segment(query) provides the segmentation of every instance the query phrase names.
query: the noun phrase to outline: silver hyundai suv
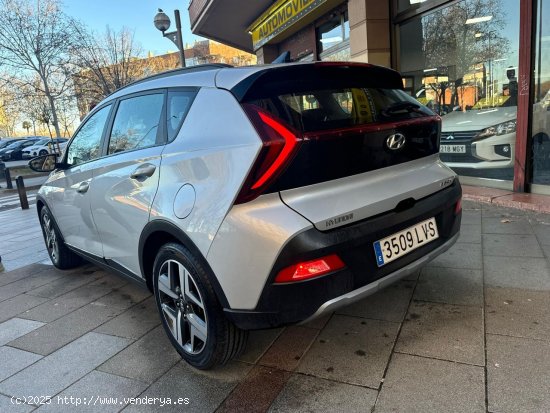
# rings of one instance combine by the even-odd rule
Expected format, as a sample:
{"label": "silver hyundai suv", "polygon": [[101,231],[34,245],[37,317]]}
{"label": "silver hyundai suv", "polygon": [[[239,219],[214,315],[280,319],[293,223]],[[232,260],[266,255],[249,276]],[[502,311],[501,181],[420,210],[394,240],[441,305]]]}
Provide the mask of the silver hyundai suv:
{"label": "silver hyundai suv", "polygon": [[304,322],[358,300],[415,271],[456,242],[461,222],[461,188],[454,172],[440,162],[438,152],[441,119],[404,92],[400,75],[393,70],[365,64],[320,62],[233,68],[222,65],[199,66],[156,75],[123,88],[101,102],[82,122],[60,160],[49,154],[30,161],[33,169],[52,172],[37,196],[37,207],[47,247],[53,264],[60,269],[75,267],[83,259],[118,272],[147,286],[155,295],[162,322],[174,347],[190,365],[203,369],[227,362],[244,348],[248,330],[274,327]]}

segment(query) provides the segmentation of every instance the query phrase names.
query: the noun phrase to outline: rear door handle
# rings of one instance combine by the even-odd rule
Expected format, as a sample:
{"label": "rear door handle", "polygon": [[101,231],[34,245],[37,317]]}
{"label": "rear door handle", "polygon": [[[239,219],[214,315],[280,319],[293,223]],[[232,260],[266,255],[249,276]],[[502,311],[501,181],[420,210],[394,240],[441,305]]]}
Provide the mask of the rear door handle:
{"label": "rear door handle", "polygon": [[83,183],[82,181],[77,189],[77,192],[83,194],[87,192],[89,188],[89,183],[84,181]]}
{"label": "rear door handle", "polygon": [[133,179],[141,179],[151,177],[154,173],[156,169],[156,166],[151,164],[145,164],[140,166],[129,176]]}

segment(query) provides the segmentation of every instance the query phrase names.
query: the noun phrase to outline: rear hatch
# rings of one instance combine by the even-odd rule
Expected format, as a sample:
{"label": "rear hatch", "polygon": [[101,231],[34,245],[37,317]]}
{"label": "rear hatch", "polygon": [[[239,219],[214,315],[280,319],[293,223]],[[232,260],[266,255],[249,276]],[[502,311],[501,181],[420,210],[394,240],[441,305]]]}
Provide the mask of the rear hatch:
{"label": "rear hatch", "polygon": [[407,205],[413,205],[415,201],[439,190],[449,177],[449,171],[438,162],[440,118],[402,91],[402,77],[393,70],[365,64],[315,63],[273,67],[257,72],[247,77],[232,88],[264,142],[264,148],[250,174],[236,202],[245,202],[261,193],[279,192],[283,202],[310,221],[320,230],[327,230]]}

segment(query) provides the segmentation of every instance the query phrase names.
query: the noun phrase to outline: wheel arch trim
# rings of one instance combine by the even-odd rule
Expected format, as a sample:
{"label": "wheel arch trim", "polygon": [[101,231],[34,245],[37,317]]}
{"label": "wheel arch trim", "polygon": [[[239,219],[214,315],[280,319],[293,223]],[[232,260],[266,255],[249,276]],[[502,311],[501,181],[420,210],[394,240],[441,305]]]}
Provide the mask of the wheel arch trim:
{"label": "wheel arch trim", "polygon": [[188,235],[174,224],[166,220],[160,219],[156,219],[148,223],[144,228],[140,236],[138,248],[140,271],[150,289],[152,284],[151,274],[147,274],[144,261],[145,251],[145,246],[147,242],[153,234],[163,233],[168,235],[175,239],[190,251],[193,255],[198,258],[207,270],[206,273],[220,303],[223,308],[229,308],[229,304],[224,292],[212,269],[204,256],[192,241]]}
{"label": "wheel arch trim", "polygon": [[[65,242],[64,236],[59,227],[56,220],[51,208],[50,207],[44,198],[44,197],[39,194],[38,193],[36,197],[37,205],[37,212],[40,224],[41,225],[42,225],[40,221],[40,215],[42,208],[47,207],[50,212],[50,216],[53,222],[55,228],[58,233],[61,237],[61,241]],[[38,205],[42,202],[43,206],[43,207],[39,209]]]}

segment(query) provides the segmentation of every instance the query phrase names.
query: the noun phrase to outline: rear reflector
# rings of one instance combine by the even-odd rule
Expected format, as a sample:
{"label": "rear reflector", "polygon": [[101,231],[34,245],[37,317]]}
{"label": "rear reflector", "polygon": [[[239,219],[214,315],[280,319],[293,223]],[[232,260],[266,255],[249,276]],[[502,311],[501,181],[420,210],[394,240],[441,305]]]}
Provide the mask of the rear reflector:
{"label": "rear reflector", "polygon": [[284,170],[294,155],[301,140],[300,134],[291,127],[259,107],[251,104],[243,104],[244,109],[263,142],[263,146],[237,198],[236,203],[242,203],[250,201],[258,196],[269,187]]}
{"label": "rear reflector", "polygon": [[282,283],[300,281],[317,277],[336,271],[345,267],[345,265],[337,255],[333,254],[325,257],[310,261],[300,263],[287,267],[279,272],[275,279],[275,283]]}
{"label": "rear reflector", "polygon": [[455,215],[458,215],[462,210],[462,197],[461,199],[460,197],[455,206]]}

